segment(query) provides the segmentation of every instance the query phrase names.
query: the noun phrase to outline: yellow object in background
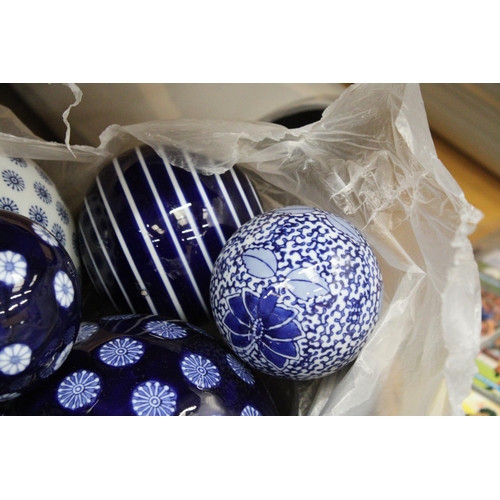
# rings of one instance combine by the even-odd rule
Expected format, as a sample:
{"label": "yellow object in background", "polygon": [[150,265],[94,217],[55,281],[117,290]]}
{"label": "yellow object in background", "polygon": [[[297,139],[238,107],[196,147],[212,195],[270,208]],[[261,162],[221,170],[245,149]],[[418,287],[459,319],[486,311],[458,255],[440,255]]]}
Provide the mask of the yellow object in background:
{"label": "yellow object in background", "polygon": [[500,416],[500,405],[491,400],[481,393],[473,389],[470,394],[463,403],[463,408],[466,416]]}

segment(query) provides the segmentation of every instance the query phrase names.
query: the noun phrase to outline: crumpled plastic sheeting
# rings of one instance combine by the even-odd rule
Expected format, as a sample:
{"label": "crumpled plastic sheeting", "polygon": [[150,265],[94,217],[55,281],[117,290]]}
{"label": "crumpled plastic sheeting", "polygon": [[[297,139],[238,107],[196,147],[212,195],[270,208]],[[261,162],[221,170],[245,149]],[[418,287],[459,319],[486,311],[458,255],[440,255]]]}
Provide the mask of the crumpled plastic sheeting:
{"label": "crumpled plastic sheeting", "polygon": [[[378,257],[384,281],[384,301],[381,317],[369,340],[356,360],[339,372],[315,381],[297,383],[299,415],[463,415],[462,402],[468,395],[476,368],[474,360],[479,349],[481,310],[479,277],[469,237],[483,215],[467,202],[462,191],[438,158],[432,141],[418,84],[358,84],[350,87],[326,109],[320,121],[295,130],[269,123],[208,120],[164,120],[126,126],[112,125],[102,132],[100,147],[72,146],[43,142],[32,136],[18,124],[17,136],[7,110],[0,108],[0,154],[35,158],[56,183],[73,213],[77,215],[86,190],[101,167],[112,157],[138,144],[145,143],[156,149],[167,146],[190,150],[190,160],[201,173],[223,172],[238,162],[254,180],[265,209],[299,203],[314,206],[342,215],[364,233]],[[177,166],[186,167],[186,157],[179,155]],[[209,165],[202,156],[212,158]]]}

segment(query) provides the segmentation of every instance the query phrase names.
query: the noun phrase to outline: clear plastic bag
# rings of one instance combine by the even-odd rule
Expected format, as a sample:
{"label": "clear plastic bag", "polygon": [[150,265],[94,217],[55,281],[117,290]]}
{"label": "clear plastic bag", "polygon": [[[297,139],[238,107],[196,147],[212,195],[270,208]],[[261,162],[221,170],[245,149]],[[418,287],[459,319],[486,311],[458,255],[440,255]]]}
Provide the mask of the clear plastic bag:
{"label": "clear plastic bag", "polygon": [[[369,340],[356,360],[342,371],[312,382],[297,383],[297,415],[463,415],[462,402],[469,394],[479,345],[481,317],[479,276],[468,236],[483,215],[466,201],[463,192],[438,158],[432,141],[418,84],[358,84],[350,87],[326,109],[321,120],[293,131],[271,123],[200,120],[165,120],[126,126],[112,125],[101,133],[99,148],[49,143],[36,139],[6,108],[0,108],[0,155],[34,158],[54,180],[76,218],[87,188],[101,167],[112,157],[143,142],[155,148],[169,145],[214,159],[212,165],[194,165],[204,174],[225,171],[236,163],[242,165],[254,180],[265,209],[297,203],[318,207],[343,216],[363,232],[378,257],[384,279],[384,300],[381,318]],[[183,167],[184,158],[179,155],[178,166]]]}

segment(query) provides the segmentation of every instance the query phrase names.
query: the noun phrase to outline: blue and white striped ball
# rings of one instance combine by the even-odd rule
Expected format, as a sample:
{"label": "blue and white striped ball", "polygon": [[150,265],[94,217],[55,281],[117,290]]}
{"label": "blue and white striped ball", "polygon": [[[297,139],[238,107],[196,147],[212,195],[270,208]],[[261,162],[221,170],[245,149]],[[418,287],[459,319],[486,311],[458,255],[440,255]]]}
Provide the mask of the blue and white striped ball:
{"label": "blue and white striped ball", "polygon": [[229,345],[237,355],[251,366],[270,375],[297,380],[312,380],[338,371],[356,358],[372,332],[379,317],[382,299],[382,276],[375,254],[362,234],[344,219],[326,211],[302,206],[291,206],[270,211],[256,217],[241,227],[228,241],[216,262],[211,283],[211,306],[217,326]]}
{"label": "blue and white striped ball", "polygon": [[[241,169],[235,167],[220,175],[201,175],[194,166],[193,157],[184,151],[164,149],[159,154],[147,145],[128,151],[103,168],[86,194],[79,222],[79,234],[82,259],[94,286],[109,298],[118,312],[151,313],[200,324],[210,318],[209,285],[214,263],[225,243],[238,227],[263,211],[251,182]],[[173,163],[180,153],[187,168],[176,167]],[[201,163],[198,155],[195,162]]]}

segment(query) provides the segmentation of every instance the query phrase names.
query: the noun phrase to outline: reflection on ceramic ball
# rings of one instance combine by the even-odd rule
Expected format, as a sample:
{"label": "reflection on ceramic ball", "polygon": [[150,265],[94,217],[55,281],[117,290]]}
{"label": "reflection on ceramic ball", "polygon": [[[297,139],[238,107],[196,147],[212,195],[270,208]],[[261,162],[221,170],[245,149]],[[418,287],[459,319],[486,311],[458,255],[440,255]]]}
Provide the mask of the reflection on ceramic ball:
{"label": "reflection on ceramic ball", "polygon": [[171,321],[156,315],[127,315],[102,318],[98,323],[83,322],[76,344],[62,368],[45,385],[15,401],[15,412],[19,415],[83,415],[184,416],[221,415],[242,416],[276,415],[276,408],[268,393],[253,373],[224,346],[196,327],[178,320]]}
{"label": "reflection on ceramic ball", "polygon": [[301,380],[315,379],[337,371],[356,358],[372,331],[380,314],[382,294],[382,277],[376,257],[362,234],[344,219],[322,210],[299,206],[292,206],[270,211],[258,216],[240,228],[228,241],[216,262],[211,283],[211,306],[219,330],[235,353],[250,365],[270,375]]}
{"label": "reflection on ceramic ball", "polygon": [[42,226],[23,216],[4,210],[0,215],[0,402],[15,398],[60,368],[72,348],[80,323],[80,288],[78,275],[71,259],[51,233]]}
{"label": "reflection on ceramic ball", "polygon": [[20,214],[44,226],[61,244],[69,254],[78,271],[80,270],[80,260],[76,225],[73,218],[53,182],[41,168],[31,159],[0,157],[0,209]]}
{"label": "reflection on ceramic ball", "polygon": [[[208,160],[177,150],[163,149],[159,155],[150,147],[144,146],[127,152],[115,159],[101,171],[87,193],[79,224],[82,258],[92,282],[101,293],[108,296],[118,311],[159,314],[173,318],[200,323],[210,317],[209,282],[214,263],[223,245],[239,226],[263,211],[249,178],[237,166],[220,175],[201,175],[192,163],[209,165]],[[180,155],[185,168],[176,166]]]}

